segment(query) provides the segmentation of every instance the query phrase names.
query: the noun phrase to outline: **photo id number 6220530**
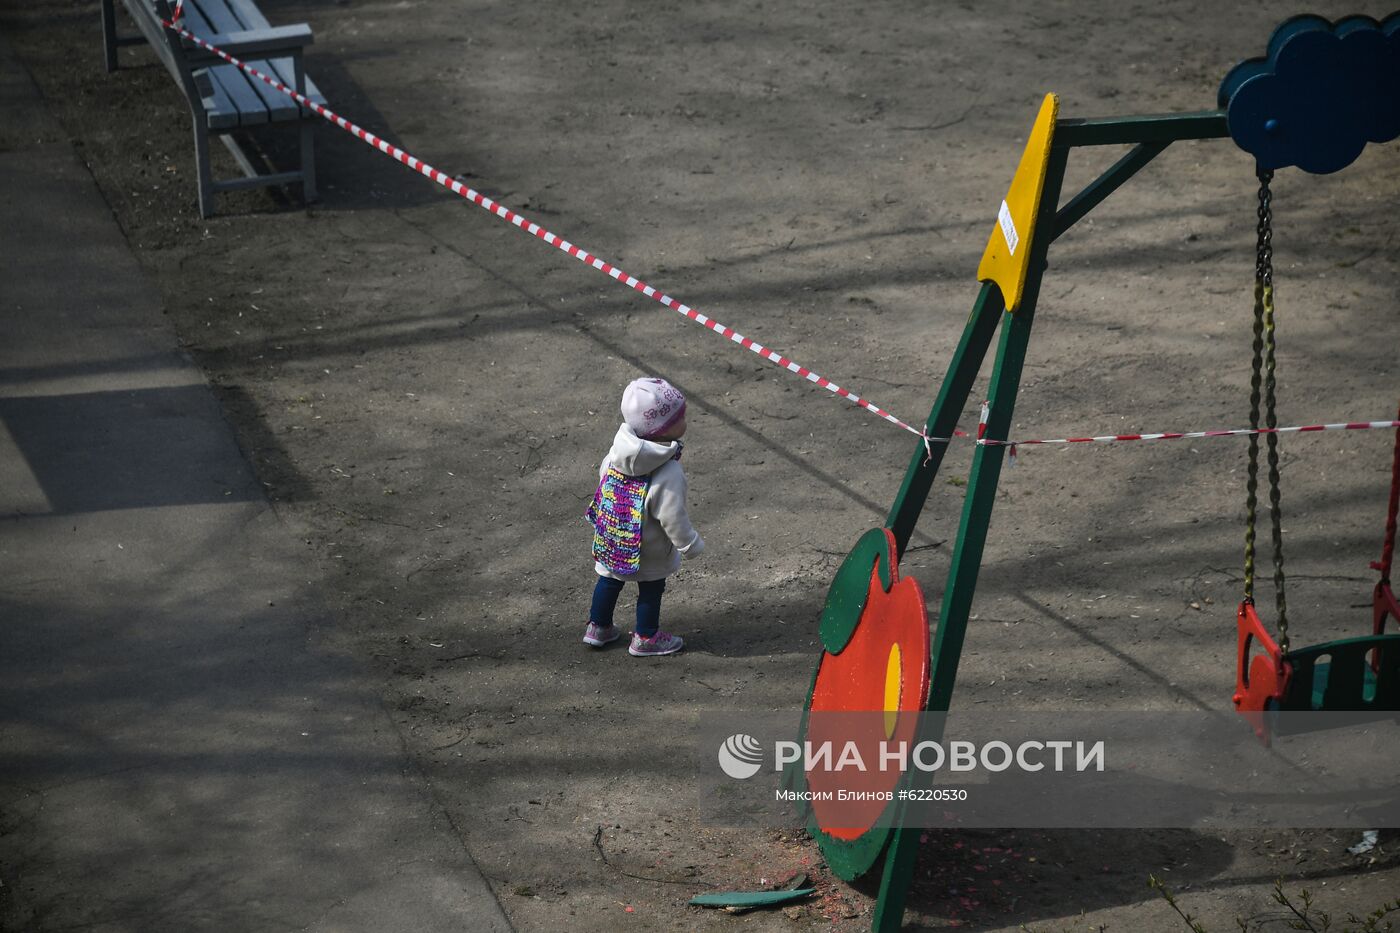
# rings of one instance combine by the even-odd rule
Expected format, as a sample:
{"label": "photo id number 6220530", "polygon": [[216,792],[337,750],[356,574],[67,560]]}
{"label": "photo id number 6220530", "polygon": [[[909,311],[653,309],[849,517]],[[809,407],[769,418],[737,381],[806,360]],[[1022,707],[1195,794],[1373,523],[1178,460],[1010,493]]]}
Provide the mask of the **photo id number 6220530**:
{"label": "photo id number 6220530", "polygon": [[960,788],[913,788],[899,791],[898,797],[903,800],[918,802],[938,802],[965,801],[968,795],[966,789]]}

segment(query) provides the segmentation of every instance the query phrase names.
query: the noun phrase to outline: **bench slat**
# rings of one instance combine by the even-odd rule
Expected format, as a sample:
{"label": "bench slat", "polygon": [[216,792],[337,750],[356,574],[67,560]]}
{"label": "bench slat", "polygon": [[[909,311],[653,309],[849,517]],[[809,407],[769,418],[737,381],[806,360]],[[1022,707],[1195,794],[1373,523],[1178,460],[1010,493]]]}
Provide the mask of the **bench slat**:
{"label": "bench slat", "polygon": [[[252,90],[267,111],[258,119],[255,115],[253,123],[282,122],[296,119],[298,107],[290,98],[256,78],[246,75],[234,66],[216,66],[221,72],[217,79],[233,93],[233,89],[239,83]],[[196,33],[206,38],[217,33],[230,33],[244,31],[244,24],[237,19],[222,0],[187,0],[185,7],[187,11],[197,11],[200,20],[211,28],[207,30],[191,29]],[[266,61],[247,61],[249,66],[265,73],[270,73],[270,67]]]}
{"label": "bench slat", "polygon": [[[241,121],[239,101],[230,95],[220,82],[214,79],[207,68],[190,71],[193,84],[200,95],[207,125],[210,129],[225,130],[239,126]],[[146,37],[149,44],[178,83],[183,81],[168,44],[173,41],[182,41],[172,35],[160,24],[159,15],[152,0],[128,0],[127,5],[133,19]],[[194,11],[187,10],[192,15],[185,25],[194,32],[208,32],[208,23]],[[259,100],[255,102],[263,111],[263,120],[257,122],[266,122],[266,111]],[[146,14],[141,16],[138,9]]]}
{"label": "bench slat", "polygon": [[[268,123],[270,119],[267,107],[238,68],[231,65],[219,65],[206,68],[206,74],[213,83],[218,85],[233,104],[238,117],[237,125],[256,125]],[[197,35],[209,35],[215,32],[200,10],[191,3],[185,3],[184,14],[187,28]]]}
{"label": "bench slat", "polygon": [[243,126],[263,125],[271,122],[272,117],[262,99],[252,87],[248,79],[235,65],[218,65],[208,69],[209,75],[225,92],[234,102],[238,115],[238,125]]}
{"label": "bench slat", "polygon": [[208,127],[212,130],[232,129],[240,125],[238,108],[220,83],[214,80],[208,73],[208,68],[194,72],[194,82],[200,93]]}
{"label": "bench slat", "polygon": [[270,23],[256,6],[249,0],[225,0],[233,13],[242,23],[245,29],[253,30],[270,28]]}
{"label": "bench slat", "polygon": [[[268,93],[282,99],[286,104],[269,113],[272,122],[285,122],[297,119],[299,108],[292,98],[264,84],[258,79],[248,77],[234,66],[222,65],[217,67],[221,69],[221,77],[232,71],[238,71],[237,75],[227,75],[228,78],[241,77],[247,85],[265,88]],[[291,57],[266,61],[250,62],[251,66],[280,80],[289,87],[294,87],[294,71]],[[305,96],[324,107],[326,99],[312,79],[308,75],[305,79]],[[217,124],[211,119],[210,126],[220,128],[237,125],[236,108],[231,104],[218,109],[234,111],[232,123],[221,117],[222,122]]]}
{"label": "bench slat", "polygon": [[[237,72],[238,76],[250,87],[267,109],[271,122],[284,122],[297,119],[299,109],[294,100],[257,78],[246,74],[234,66],[222,66]],[[268,61],[262,60],[247,61],[247,65],[272,77],[278,77]]]}
{"label": "bench slat", "polygon": [[[277,27],[265,30],[224,32],[202,37],[208,43],[232,55],[247,59],[265,56],[269,54],[278,55],[290,54],[311,44],[314,40],[309,26],[303,23],[291,26]],[[200,49],[195,52],[199,57],[209,54]]]}
{"label": "bench slat", "polygon": [[[224,0],[235,17],[249,30],[270,28],[270,23],[251,0]],[[271,59],[272,66],[279,80],[290,87],[295,87],[291,58]],[[326,99],[308,76],[305,80],[305,96],[319,104],[325,105]]]}
{"label": "bench slat", "polygon": [[[289,57],[268,60],[273,70],[269,73],[276,77],[289,87],[295,88],[293,60]],[[310,77],[305,76],[305,96],[324,107],[326,100]]]}

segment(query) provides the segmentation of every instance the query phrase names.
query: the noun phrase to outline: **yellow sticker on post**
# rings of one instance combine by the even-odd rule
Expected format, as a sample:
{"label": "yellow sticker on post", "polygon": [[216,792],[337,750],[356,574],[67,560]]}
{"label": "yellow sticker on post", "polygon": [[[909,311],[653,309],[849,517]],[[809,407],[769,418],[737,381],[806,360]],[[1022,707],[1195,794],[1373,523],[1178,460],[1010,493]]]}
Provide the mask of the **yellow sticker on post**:
{"label": "yellow sticker on post", "polygon": [[1008,311],[1014,312],[1019,306],[1027,274],[1030,245],[1035,235],[1036,215],[1043,189],[1058,110],[1058,97],[1053,94],[1046,94],[1015,174],[998,213],[998,218],[978,268],[978,280],[995,282],[1001,290]]}

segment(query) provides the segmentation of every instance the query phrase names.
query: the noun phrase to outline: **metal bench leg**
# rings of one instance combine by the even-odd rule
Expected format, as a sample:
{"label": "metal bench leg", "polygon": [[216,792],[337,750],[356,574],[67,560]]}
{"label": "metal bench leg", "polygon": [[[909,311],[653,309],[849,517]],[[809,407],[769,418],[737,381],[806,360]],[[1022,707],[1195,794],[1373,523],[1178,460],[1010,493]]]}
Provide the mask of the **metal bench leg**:
{"label": "metal bench leg", "polygon": [[[300,167],[304,202],[309,203],[317,201],[314,155],[313,122],[314,116],[306,107],[299,107],[300,159]],[[294,88],[299,94],[306,95],[306,82],[301,54],[293,56]]]}
{"label": "metal bench leg", "polygon": [[106,71],[110,73],[118,69],[118,45],[116,29],[114,4],[115,0],[102,0],[101,5],[102,26],[104,41],[104,60]]}
{"label": "metal bench leg", "polygon": [[123,46],[143,44],[147,41],[140,33],[124,36],[118,34],[116,26],[115,0],[102,0],[101,10],[104,45],[104,63],[107,71],[112,72],[118,69],[118,49]]}
{"label": "metal bench leg", "polygon": [[207,127],[202,114],[195,114],[193,119],[197,166],[199,211],[202,218],[209,218],[213,213],[213,200],[214,196],[212,174],[210,163],[209,138]]}

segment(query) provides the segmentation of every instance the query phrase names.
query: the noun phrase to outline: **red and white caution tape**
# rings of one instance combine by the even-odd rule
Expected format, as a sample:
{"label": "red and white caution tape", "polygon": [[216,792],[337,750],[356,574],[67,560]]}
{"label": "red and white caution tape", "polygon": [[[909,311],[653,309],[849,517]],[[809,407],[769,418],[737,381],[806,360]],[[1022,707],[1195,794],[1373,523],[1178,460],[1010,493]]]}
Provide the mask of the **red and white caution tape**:
{"label": "red and white caution tape", "polygon": [[220,49],[172,21],[164,20],[165,27],[295,100],[303,106],[382,152],[467,200],[601,272],[764,358],[903,429],[929,441],[924,433],[880,407],[818,374],[661,292],[632,275],[562,238],[346,119],[277,80]]}
{"label": "red and white caution tape", "polygon": [[[768,360],[903,429],[920,437],[927,448],[931,443],[948,443],[952,438],[932,436],[822,376],[663,293],[634,276],[562,238],[361,127],[178,25],[184,0],[178,0],[171,20],[162,20],[165,27],[294,100],[302,106],[456,194],[599,271]],[[1400,420],[1319,424],[1294,427],[1113,435],[1048,439],[1002,440],[985,438],[987,405],[983,406],[975,443],[979,445],[1007,447],[1013,461],[1017,446],[1167,440],[1344,430],[1400,428]],[[964,431],[955,429],[954,436],[967,437]]]}
{"label": "red and white caution tape", "polygon": [[981,438],[981,427],[976,443],[985,446],[998,446],[1014,448],[1021,445],[1040,445],[1170,440],[1221,437],[1350,430],[1364,430],[1400,428],[1400,420],[1345,422],[1270,428],[1250,428],[1204,431],[1106,435],[1102,436],[1043,439],[1003,440]]}

